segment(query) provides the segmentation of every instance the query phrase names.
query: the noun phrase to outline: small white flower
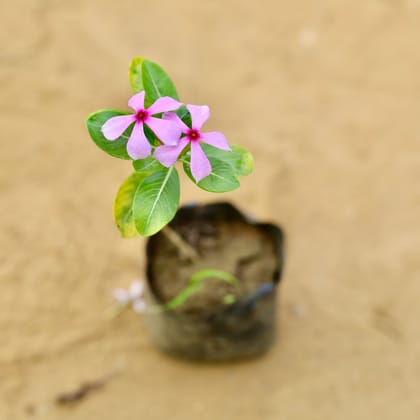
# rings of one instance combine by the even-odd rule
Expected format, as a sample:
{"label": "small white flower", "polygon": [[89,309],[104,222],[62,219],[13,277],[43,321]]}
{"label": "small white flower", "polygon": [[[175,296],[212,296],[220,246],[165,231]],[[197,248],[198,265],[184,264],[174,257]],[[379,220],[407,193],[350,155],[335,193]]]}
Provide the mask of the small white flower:
{"label": "small white flower", "polygon": [[122,288],[117,288],[113,290],[112,294],[114,299],[119,305],[123,306],[127,306],[131,305],[133,310],[137,313],[144,313],[146,309],[146,304],[143,298],[144,284],[138,280],[134,280],[131,284],[127,290]]}
{"label": "small white flower", "polygon": [[140,314],[145,312],[146,310],[146,305],[144,300],[139,298],[139,299],[134,300],[132,304],[132,307],[135,312]]}
{"label": "small white flower", "polygon": [[137,280],[132,282],[129,288],[129,293],[130,297],[132,300],[140,298],[142,296],[144,288],[144,284],[141,281]]}
{"label": "small white flower", "polygon": [[112,293],[114,300],[118,303],[123,305],[128,303],[130,299],[130,297],[128,291],[124,289],[120,288],[115,288]]}

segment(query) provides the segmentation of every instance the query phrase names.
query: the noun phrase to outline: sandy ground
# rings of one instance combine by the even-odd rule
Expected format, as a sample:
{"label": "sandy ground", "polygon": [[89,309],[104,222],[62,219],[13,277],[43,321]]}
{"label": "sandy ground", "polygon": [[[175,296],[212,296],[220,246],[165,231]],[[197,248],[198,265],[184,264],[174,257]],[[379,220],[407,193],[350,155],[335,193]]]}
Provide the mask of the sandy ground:
{"label": "sandy ground", "polygon": [[[420,58],[420,0],[233,1],[15,0],[1,4],[0,47],[1,200],[0,265],[0,419],[152,420],[177,419],[305,420],[418,419],[420,414],[420,330],[419,326],[420,266],[420,130],[419,126]],[[217,365],[195,365],[167,358],[151,348],[141,317],[128,312],[110,323],[103,318],[114,286],[125,286],[143,273],[143,240],[121,240],[112,220],[112,201],[118,185],[131,170],[128,163],[109,157],[94,147],[84,128],[84,118],[95,109],[111,107],[124,109],[130,93],[126,77],[128,61],[135,55],[145,55],[164,66],[173,77],[184,101],[212,106],[209,128],[223,130],[231,141],[249,147],[256,157],[255,174],[244,180],[241,190],[220,196],[205,194],[183,178],[183,202],[229,199],[253,215],[282,224],[288,234],[288,261],[281,293],[277,343],[270,354],[256,361]],[[53,400],[59,392],[75,389],[82,381],[98,379],[116,370],[120,373],[73,408],[57,407]]]}

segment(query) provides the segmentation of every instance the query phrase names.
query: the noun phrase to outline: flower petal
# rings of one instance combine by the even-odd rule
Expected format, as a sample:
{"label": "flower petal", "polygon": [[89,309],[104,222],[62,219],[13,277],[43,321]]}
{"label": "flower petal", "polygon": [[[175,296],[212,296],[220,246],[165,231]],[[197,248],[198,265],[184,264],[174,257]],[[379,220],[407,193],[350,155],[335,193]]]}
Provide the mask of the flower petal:
{"label": "flower petal", "polygon": [[128,104],[133,110],[137,112],[144,109],[144,105],[145,91],[142,91],[132,96],[128,102]]}
{"label": "flower petal", "polygon": [[139,159],[143,159],[147,157],[151,154],[151,146],[149,142],[144,133],[143,127],[143,123],[136,123],[134,127],[128,142],[127,143],[127,152],[131,158],[135,160]]}
{"label": "flower petal", "polygon": [[224,135],[220,132],[208,132],[206,133],[201,133],[200,141],[201,141],[208,144],[220,149],[228,151],[232,151]]}
{"label": "flower petal", "polygon": [[189,141],[186,137],[182,137],[179,141],[178,145],[174,146],[170,146],[166,145],[157,147],[154,154],[155,159],[159,161],[163,165],[167,167],[174,165],[184,148],[188,145]]}
{"label": "flower petal", "polygon": [[191,172],[197,183],[210,174],[212,169],[211,165],[209,160],[203,151],[199,143],[192,141],[191,144]]}
{"label": "flower petal", "polygon": [[134,299],[132,307],[135,312],[140,314],[145,312],[146,310],[146,304],[144,300],[142,299]]}
{"label": "flower petal", "polygon": [[165,114],[164,112],[162,119],[171,121],[177,124],[181,130],[182,132],[187,133],[190,129],[179,117],[176,113],[172,112],[166,112]]}
{"label": "flower petal", "polygon": [[115,140],[120,137],[129,126],[131,124],[135,121],[134,115],[122,115],[120,116],[112,117],[105,122],[101,129],[103,134],[106,139],[111,141]]}
{"label": "flower petal", "polygon": [[210,116],[210,111],[209,107],[205,105],[201,106],[197,105],[186,105],[187,108],[191,115],[192,123],[192,127],[193,129],[200,130],[201,128],[208,119]]}
{"label": "flower petal", "polygon": [[146,124],[162,142],[167,145],[177,145],[179,139],[181,134],[181,129],[178,124],[171,120],[154,118],[155,117],[149,117],[145,122]]}
{"label": "flower petal", "polygon": [[182,104],[178,101],[170,97],[166,96],[167,97],[161,97],[156,100],[148,109],[148,114],[153,115],[159,113],[171,111],[178,109]]}
{"label": "flower petal", "polygon": [[130,299],[129,293],[124,289],[122,288],[117,288],[112,291],[113,298],[117,303],[122,304],[127,304]]}
{"label": "flower petal", "polygon": [[144,285],[141,281],[137,280],[136,280],[132,282],[129,288],[129,292],[130,298],[134,300],[135,299],[139,298],[143,293]]}

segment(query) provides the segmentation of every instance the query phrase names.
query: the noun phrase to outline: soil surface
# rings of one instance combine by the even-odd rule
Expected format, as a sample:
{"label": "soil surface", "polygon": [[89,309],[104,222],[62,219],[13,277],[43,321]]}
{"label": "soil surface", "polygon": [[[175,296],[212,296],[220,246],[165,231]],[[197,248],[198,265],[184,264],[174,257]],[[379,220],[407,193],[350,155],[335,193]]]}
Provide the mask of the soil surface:
{"label": "soil surface", "polygon": [[276,251],[276,239],[273,234],[268,233],[258,226],[248,223],[238,215],[225,215],[224,207],[220,207],[219,211],[213,210],[204,214],[202,208],[195,210],[183,210],[183,217],[176,217],[171,226],[197,253],[199,258],[193,262],[180,258],[179,250],[172,244],[162,232],[152,239],[151,254],[151,267],[150,271],[152,288],[156,296],[161,303],[168,302],[184,290],[188,285],[192,275],[202,270],[211,269],[221,270],[234,276],[237,280],[236,284],[222,280],[216,277],[209,277],[202,280],[200,288],[180,306],[174,309],[178,312],[189,313],[204,316],[217,313],[226,309],[225,296],[230,295],[238,300],[250,297],[263,284],[271,284],[274,280],[276,271],[280,269]]}
{"label": "soil surface", "polygon": [[[206,1],[16,0],[2,3],[0,33],[1,218],[0,243],[0,420],[44,419],[170,420],[258,420],[417,420],[420,412],[420,304],[420,181],[419,101],[420,83],[420,0],[328,0]],[[199,190],[184,176],[182,180],[182,202],[228,200],[262,220],[273,221],[285,228],[287,239],[287,264],[280,290],[279,339],[266,357],[248,362],[217,365],[187,363],[161,355],[150,345],[141,316],[129,311],[110,321],[107,316],[112,288],[127,285],[144,273],[143,239],[121,240],[112,220],[112,201],[119,184],[132,171],[129,163],[105,155],[89,140],[83,121],[89,113],[101,108],[125,109],[130,93],[126,77],[128,62],[135,55],[144,55],[161,64],[172,76],[184,102],[209,105],[213,113],[206,129],[223,131],[229,140],[249,148],[255,156],[255,174],[243,179],[241,189],[218,197]],[[55,403],[71,399],[68,392],[82,396],[74,403]]]}

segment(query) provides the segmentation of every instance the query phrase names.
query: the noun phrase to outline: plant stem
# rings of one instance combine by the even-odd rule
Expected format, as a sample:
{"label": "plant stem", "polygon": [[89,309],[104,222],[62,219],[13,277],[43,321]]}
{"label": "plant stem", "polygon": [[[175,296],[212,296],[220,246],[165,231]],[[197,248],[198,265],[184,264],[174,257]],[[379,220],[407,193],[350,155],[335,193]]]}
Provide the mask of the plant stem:
{"label": "plant stem", "polygon": [[199,257],[199,256],[195,249],[190,245],[173,229],[167,225],[161,231],[167,238],[178,250],[181,258],[184,260],[192,262],[196,261]]}

